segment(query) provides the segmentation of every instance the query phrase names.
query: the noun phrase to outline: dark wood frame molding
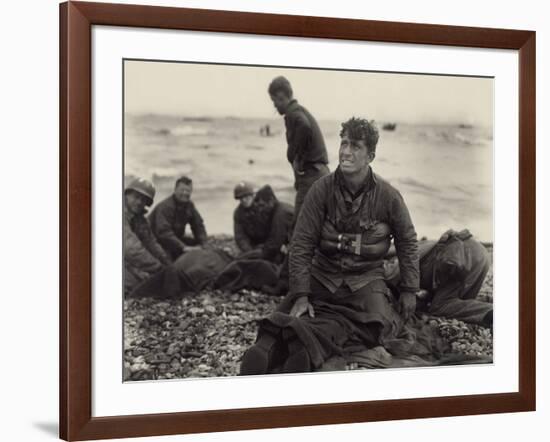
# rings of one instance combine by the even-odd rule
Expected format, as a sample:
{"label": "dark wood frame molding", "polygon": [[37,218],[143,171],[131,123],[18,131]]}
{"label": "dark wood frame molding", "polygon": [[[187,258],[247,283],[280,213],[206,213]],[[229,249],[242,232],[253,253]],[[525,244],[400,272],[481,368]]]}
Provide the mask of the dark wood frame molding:
{"label": "dark wood frame molding", "polygon": [[[60,5],[60,437],[66,440],[78,440],[284,427],[525,411],[535,410],[536,400],[535,385],[535,190],[535,32],[525,31],[329,18],[97,3],[69,2]],[[124,416],[92,417],[91,258],[92,235],[91,228],[91,26],[104,25],[306,37],[519,50],[519,273],[519,392],[462,396],[226,410]]]}

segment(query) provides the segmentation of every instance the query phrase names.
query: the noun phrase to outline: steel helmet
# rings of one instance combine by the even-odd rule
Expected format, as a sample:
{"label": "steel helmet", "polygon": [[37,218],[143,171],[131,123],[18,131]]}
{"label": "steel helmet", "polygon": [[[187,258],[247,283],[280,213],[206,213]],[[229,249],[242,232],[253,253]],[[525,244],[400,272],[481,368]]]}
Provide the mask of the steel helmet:
{"label": "steel helmet", "polygon": [[247,182],[243,181],[238,183],[234,189],[234,197],[235,199],[239,199],[243,197],[248,195],[252,195],[254,192],[253,185]]}
{"label": "steel helmet", "polygon": [[145,179],[141,178],[136,178],[126,187],[125,192],[129,190],[133,190],[147,197],[148,201],[148,205],[152,205],[156,191],[154,185],[149,181]]}

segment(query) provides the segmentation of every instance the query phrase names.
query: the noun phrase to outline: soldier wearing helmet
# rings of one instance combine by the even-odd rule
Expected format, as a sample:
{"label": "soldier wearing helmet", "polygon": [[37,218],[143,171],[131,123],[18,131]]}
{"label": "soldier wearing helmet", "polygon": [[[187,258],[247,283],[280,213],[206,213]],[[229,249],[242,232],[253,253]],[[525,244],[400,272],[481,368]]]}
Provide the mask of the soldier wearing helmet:
{"label": "soldier wearing helmet", "polygon": [[166,265],[170,264],[171,260],[156,240],[145,217],[146,207],[153,204],[155,193],[155,188],[151,182],[141,178],[136,178],[126,188],[124,194],[124,251],[125,273],[125,294],[129,294],[136,286],[161,270]]}
{"label": "soldier wearing helmet", "polygon": [[255,193],[252,184],[245,182],[239,182],[234,189],[234,197],[240,202],[234,213],[234,234],[237,245],[242,252],[246,252],[248,256],[256,256],[279,264],[283,261],[294,212],[293,207],[285,203],[278,201],[272,189],[269,185],[264,186]]}
{"label": "soldier wearing helmet", "polygon": [[252,204],[254,197],[254,190],[252,184],[247,182],[243,181],[236,185],[234,192],[234,198],[240,201],[240,205],[245,208],[249,208]]}
{"label": "soldier wearing helmet", "polygon": [[[203,219],[191,199],[193,184],[192,180],[186,176],[182,176],[175,183],[174,193],[156,205],[149,217],[152,229],[159,242],[168,254],[175,260],[183,253],[202,246],[207,242],[207,234],[205,228]],[[193,237],[185,236],[186,226],[190,226]]]}

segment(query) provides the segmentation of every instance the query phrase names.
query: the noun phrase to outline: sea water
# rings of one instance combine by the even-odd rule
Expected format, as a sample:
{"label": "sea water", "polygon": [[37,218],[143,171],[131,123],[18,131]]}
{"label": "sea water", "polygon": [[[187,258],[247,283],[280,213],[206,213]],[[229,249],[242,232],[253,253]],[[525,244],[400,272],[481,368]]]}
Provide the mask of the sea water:
{"label": "sea water", "polygon": [[[280,200],[292,203],[295,195],[292,170],[286,158],[286,141],[283,119],[260,119],[189,117],[148,114],[126,114],[124,147],[125,181],[137,176],[152,180],[157,190],[155,204],[172,193],[175,180],[183,174],[193,179],[193,201],[203,217],[208,234],[233,233],[233,212],[238,202],[233,197],[233,189],[238,182],[246,180],[258,187],[269,183]],[[437,238],[446,230],[467,228],[480,240],[493,242],[493,145],[492,128],[463,125],[439,125],[398,123],[394,131],[385,131],[379,122],[380,136],[372,169],[399,190],[405,199],[419,237]],[[319,121],[327,147],[331,172],[337,167],[341,121]],[[260,130],[267,125],[270,129],[270,137]]]}

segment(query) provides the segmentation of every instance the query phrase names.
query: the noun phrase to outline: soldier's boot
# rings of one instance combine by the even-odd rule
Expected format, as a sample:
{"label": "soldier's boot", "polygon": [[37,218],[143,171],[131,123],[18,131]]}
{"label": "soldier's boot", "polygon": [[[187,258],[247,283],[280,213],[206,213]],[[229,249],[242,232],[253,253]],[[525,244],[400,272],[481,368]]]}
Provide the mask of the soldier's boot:
{"label": "soldier's boot", "polygon": [[244,354],[240,366],[240,375],[252,375],[267,374],[278,362],[280,339],[275,335],[264,331],[258,338],[255,344],[250,347]]}
{"label": "soldier's boot", "polygon": [[288,350],[289,354],[282,368],[282,372],[287,373],[299,373],[308,372],[312,370],[310,358],[306,348],[300,340],[297,337],[288,342]]}

